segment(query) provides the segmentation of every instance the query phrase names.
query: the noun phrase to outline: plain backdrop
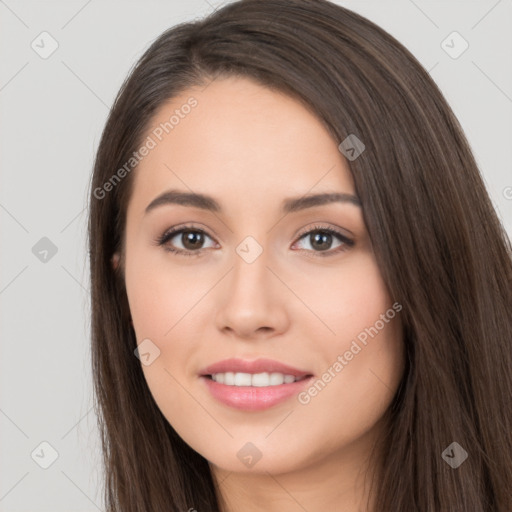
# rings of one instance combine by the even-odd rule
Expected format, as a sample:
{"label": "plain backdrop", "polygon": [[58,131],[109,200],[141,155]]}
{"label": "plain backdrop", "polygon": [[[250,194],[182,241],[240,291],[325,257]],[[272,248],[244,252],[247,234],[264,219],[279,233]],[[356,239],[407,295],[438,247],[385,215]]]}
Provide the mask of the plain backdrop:
{"label": "plain backdrop", "polygon": [[[0,294],[1,364],[0,423],[1,439],[0,512],[81,512],[102,510],[102,476],[95,414],[92,407],[89,337],[89,302],[86,236],[87,197],[93,159],[109,108],[125,76],[151,42],[167,28],[181,22],[202,17],[221,4],[212,0],[169,1],[85,0],[0,0],[0,157],[1,166],[0,211],[1,241]],[[434,0],[340,0],[336,2],[362,14],[392,34],[414,54],[439,85],[465,130],[495,205],[508,232],[512,235],[512,0]],[[50,57],[43,54],[59,44]],[[453,58],[468,43],[467,51]]]}

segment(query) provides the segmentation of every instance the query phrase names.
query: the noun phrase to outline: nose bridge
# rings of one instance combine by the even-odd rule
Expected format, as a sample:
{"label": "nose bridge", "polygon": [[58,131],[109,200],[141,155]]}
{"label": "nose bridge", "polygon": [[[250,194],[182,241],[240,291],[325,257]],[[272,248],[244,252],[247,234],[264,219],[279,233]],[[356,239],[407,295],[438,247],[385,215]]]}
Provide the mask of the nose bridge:
{"label": "nose bridge", "polygon": [[222,297],[218,304],[217,320],[218,328],[235,331],[241,337],[250,337],[259,329],[281,331],[287,326],[287,316],[284,305],[286,298],[278,289],[281,285],[267,266],[271,266],[271,253],[264,248],[255,238],[249,236],[242,240],[236,248],[232,263],[232,270],[227,277],[227,281],[222,288]]}
{"label": "nose bridge", "polygon": [[263,241],[261,244],[252,236],[248,236],[236,247],[233,265],[233,270],[231,278],[231,286],[233,293],[239,294],[243,297],[266,292],[269,293],[272,286],[269,280],[269,274],[271,274],[267,267],[269,263],[270,252],[263,247]]}

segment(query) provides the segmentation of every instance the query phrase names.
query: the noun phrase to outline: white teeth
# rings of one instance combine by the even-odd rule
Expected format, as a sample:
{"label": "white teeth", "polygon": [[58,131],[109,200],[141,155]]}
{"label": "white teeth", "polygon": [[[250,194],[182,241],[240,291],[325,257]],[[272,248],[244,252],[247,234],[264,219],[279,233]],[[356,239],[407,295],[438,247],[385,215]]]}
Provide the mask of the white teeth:
{"label": "white teeth", "polygon": [[267,386],[270,384],[269,379],[269,374],[267,373],[260,373],[258,374],[253,374],[252,377],[252,385],[256,387],[262,387]]}
{"label": "white teeth", "polygon": [[262,387],[293,383],[297,380],[295,376],[282,374],[277,372],[270,373],[266,372],[254,374],[239,372],[228,372],[224,373],[217,373],[212,375],[212,379],[217,382],[227,385],[243,387],[246,386]]}
{"label": "white teeth", "polygon": [[224,375],[224,384],[229,385],[235,385],[235,374],[232,372],[226,372]]}
{"label": "white teeth", "polygon": [[291,375],[284,375],[284,383],[286,384],[291,383],[295,381],[295,376]]}
{"label": "white teeth", "polygon": [[280,385],[284,383],[284,375],[279,373],[271,373],[270,375],[269,382],[270,380],[270,385]]}
{"label": "white teeth", "polygon": [[245,373],[236,373],[235,376],[235,380],[234,382],[235,386],[251,386],[252,381],[252,377],[251,374]]}

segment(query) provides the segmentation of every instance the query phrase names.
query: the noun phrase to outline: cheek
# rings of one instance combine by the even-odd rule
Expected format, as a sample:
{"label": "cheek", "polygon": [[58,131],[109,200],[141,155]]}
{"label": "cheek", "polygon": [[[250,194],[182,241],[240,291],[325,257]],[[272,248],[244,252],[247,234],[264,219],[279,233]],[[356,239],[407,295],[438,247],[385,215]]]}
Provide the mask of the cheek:
{"label": "cheek", "polygon": [[343,280],[334,288],[333,293],[342,299],[333,302],[334,305],[337,301],[338,310],[338,320],[336,326],[336,333],[344,339],[348,337],[353,338],[364,332],[366,328],[372,327],[393,304],[376,263],[371,254],[367,254],[358,260],[352,272],[348,271]]}
{"label": "cheek", "polygon": [[[125,277],[128,300],[137,342],[138,345],[145,340],[151,340],[153,353],[159,354],[150,365],[142,366],[148,384],[158,403],[166,396],[181,397],[179,383],[188,378],[191,370],[187,364],[205,336],[202,331],[207,325],[205,321],[207,317],[204,307],[208,301],[202,301],[210,285],[207,277],[198,276],[198,272],[173,270],[166,260],[152,258],[149,254],[139,253],[134,249],[131,253],[131,260],[127,261]],[[191,286],[191,281],[204,284]]]}
{"label": "cheek", "polygon": [[[334,334],[320,337],[316,333],[317,353],[321,353],[324,366],[315,385],[306,390],[300,401],[304,406],[304,420],[310,418],[313,430],[315,420],[329,411],[330,420],[344,433],[356,433],[376,422],[385,411],[395,392],[403,372],[403,349],[400,314],[401,307],[396,303],[395,308],[372,255],[368,254],[359,257],[339,270],[328,283],[320,287],[321,291],[310,296],[322,318]],[[315,339],[315,333],[311,331],[308,338]],[[331,432],[335,439],[338,434]]]}
{"label": "cheek", "polygon": [[339,382],[347,402],[353,400],[354,405],[366,403],[369,411],[373,409],[378,410],[390,400],[401,377],[403,367],[401,321],[400,316],[401,304],[393,303],[372,254],[359,261],[360,267],[356,277],[351,283],[351,293],[344,292],[345,311],[336,325],[338,336],[336,345],[337,355],[342,355],[345,363],[340,374],[343,378]]}
{"label": "cheek", "polygon": [[128,300],[137,338],[144,337],[159,339],[163,341],[171,337],[173,332],[183,320],[190,321],[190,316],[198,313],[197,305],[208,289],[209,278],[189,269],[180,270],[172,266],[166,258],[172,259],[172,255],[156,258],[151,254],[138,254],[133,250],[130,261],[127,261],[126,272],[126,285]]}
{"label": "cheek", "polygon": [[[126,269],[126,287],[136,338],[138,344],[148,339],[152,342],[150,352],[158,355],[147,365],[142,364],[142,370],[150,392],[158,407],[171,425],[179,431],[182,438],[187,442],[194,443],[197,426],[197,418],[204,416],[204,410],[192,399],[188,390],[190,374],[187,362],[191,360],[202,338],[201,329],[204,324],[198,317],[201,313],[201,297],[206,291],[185,285],[190,281],[190,277],[176,272],[170,272],[168,267],[156,264],[150,265],[137,265],[134,257]],[[192,337],[187,330],[191,325],[196,327]]]}
{"label": "cheek", "polygon": [[310,321],[312,330],[309,335],[310,339],[318,338],[318,327],[322,328],[328,348],[338,344],[341,350],[347,341],[355,337],[366,328],[372,326],[392,305],[390,297],[372,253],[366,251],[362,251],[348,258],[337,266],[305,269],[296,276],[288,276],[289,281],[294,283],[294,290],[323,323],[326,330],[316,321]]}
{"label": "cheek", "polygon": [[[322,449],[326,454],[338,447],[350,444],[370,431],[382,417],[391,403],[403,374],[404,363],[399,314],[399,313],[381,329],[364,331],[368,335],[364,344],[355,337],[347,336],[328,348],[324,346],[324,354],[327,362],[323,372],[299,397],[300,407],[296,411],[295,419],[303,424],[311,440],[318,438],[324,439]],[[369,326],[373,326],[380,311],[375,310],[376,315]],[[354,333],[359,331],[359,327],[354,325],[349,328]]]}

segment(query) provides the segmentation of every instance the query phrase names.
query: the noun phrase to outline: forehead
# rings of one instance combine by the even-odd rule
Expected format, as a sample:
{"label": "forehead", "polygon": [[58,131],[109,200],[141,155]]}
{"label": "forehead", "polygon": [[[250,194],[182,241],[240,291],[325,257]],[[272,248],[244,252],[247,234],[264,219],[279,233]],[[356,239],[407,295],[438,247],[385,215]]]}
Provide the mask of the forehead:
{"label": "forehead", "polygon": [[205,87],[190,88],[161,106],[154,117],[145,135],[145,140],[152,140],[148,154],[142,158],[135,171],[133,192],[129,207],[142,212],[153,197],[168,189],[203,192],[226,200],[243,198],[248,208],[279,201],[282,197],[313,192],[336,191],[353,193],[353,182],[348,166],[337,145],[319,119],[297,100],[283,93],[271,90],[245,78],[232,77],[215,80]]}

